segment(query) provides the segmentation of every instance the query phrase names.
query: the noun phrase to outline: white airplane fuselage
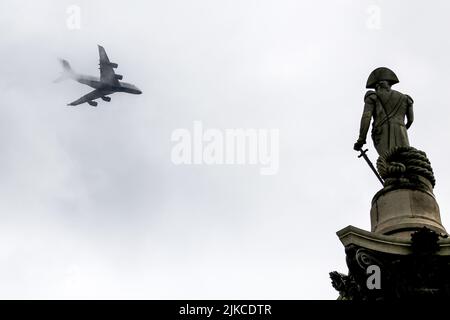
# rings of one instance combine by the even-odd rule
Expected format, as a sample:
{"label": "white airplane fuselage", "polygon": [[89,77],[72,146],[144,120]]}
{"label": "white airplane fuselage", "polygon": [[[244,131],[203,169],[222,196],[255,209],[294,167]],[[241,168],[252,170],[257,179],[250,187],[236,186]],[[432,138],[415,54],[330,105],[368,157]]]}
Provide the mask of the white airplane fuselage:
{"label": "white airplane fuselage", "polygon": [[91,76],[83,75],[75,75],[74,78],[77,82],[87,85],[95,89],[103,90],[106,94],[110,94],[116,92],[124,92],[132,94],[140,94],[143,92],[134,85],[126,82],[118,81],[119,86],[117,86],[101,82],[100,78]]}

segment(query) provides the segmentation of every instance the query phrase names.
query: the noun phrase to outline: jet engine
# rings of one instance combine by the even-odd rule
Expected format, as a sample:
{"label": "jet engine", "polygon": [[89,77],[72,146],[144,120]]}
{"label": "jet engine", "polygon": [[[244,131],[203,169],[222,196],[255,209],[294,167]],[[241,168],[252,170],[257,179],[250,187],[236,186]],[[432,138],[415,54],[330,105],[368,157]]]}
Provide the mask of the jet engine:
{"label": "jet engine", "polygon": [[97,102],[93,101],[87,101],[89,105],[96,107],[98,104]]}
{"label": "jet engine", "polygon": [[103,101],[110,102],[111,101],[111,97],[110,97],[105,96],[101,97]]}
{"label": "jet engine", "polygon": [[119,74],[116,74],[115,77],[117,80],[122,80],[123,78],[123,76]]}

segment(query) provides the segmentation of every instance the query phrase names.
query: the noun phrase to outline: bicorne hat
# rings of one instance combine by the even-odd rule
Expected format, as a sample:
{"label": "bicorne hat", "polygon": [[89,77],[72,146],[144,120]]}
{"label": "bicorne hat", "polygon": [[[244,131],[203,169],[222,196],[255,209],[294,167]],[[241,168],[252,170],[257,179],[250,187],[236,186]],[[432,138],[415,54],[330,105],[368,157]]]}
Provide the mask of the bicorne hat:
{"label": "bicorne hat", "polygon": [[388,68],[384,67],[380,67],[374,70],[373,70],[369,76],[366,84],[366,88],[370,88],[374,89],[376,88],[376,84],[380,81],[387,81],[392,85],[398,83],[399,83],[399,81],[396,75],[393,71]]}

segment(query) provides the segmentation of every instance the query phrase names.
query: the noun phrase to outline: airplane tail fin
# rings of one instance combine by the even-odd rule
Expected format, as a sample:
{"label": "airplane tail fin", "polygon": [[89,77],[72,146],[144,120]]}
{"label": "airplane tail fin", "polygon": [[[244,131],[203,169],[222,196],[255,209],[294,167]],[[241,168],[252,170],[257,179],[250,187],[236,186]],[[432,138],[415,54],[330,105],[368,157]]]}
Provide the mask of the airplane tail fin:
{"label": "airplane tail fin", "polygon": [[55,83],[60,82],[67,79],[74,79],[76,74],[75,73],[71,67],[68,61],[63,59],[60,59],[61,64],[63,68],[63,71],[59,77],[55,80],[54,81]]}

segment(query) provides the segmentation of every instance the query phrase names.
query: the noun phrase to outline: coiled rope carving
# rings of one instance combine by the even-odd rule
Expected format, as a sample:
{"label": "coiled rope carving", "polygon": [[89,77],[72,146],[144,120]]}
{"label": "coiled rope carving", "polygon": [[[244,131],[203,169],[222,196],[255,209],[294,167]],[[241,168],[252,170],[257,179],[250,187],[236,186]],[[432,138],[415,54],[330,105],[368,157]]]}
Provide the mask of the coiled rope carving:
{"label": "coiled rope carving", "polygon": [[431,164],[425,152],[419,150],[412,147],[399,146],[393,148],[377,159],[377,168],[380,175],[384,180],[403,178],[411,179],[415,176],[420,176],[426,178],[434,188],[436,182]]}

